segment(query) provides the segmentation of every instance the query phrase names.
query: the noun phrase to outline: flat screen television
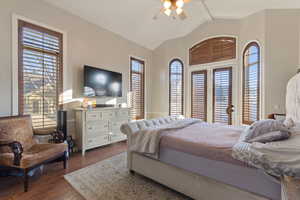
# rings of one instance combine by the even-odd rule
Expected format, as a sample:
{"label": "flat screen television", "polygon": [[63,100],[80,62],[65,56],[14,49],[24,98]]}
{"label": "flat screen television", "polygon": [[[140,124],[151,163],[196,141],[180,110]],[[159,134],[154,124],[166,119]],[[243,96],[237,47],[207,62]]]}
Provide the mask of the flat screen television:
{"label": "flat screen television", "polygon": [[122,97],[122,74],[120,73],[110,71],[98,68],[85,65],[84,68],[84,96],[89,97]]}

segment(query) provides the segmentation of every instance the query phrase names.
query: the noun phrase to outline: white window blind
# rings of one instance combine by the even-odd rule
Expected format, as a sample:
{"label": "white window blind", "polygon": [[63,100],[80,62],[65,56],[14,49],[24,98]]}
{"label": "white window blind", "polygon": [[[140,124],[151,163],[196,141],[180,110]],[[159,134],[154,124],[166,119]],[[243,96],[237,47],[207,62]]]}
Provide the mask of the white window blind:
{"label": "white window blind", "polygon": [[207,121],[207,71],[205,70],[201,70],[203,71],[198,71],[192,72],[192,76],[191,81],[192,81],[191,86],[191,92],[192,96],[191,101],[192,99],[191,106],[192,104],[191,110],[191,114],[192,118],[197,118],[202,120]]}
{"label": "white window blind", "polygon": [[131,57],[130,76],[131,76],[130,80],[131,100],[130,99],[131,107],[131,118],[134,120],[144,119],[144,69],[144,61],[139,60]]}
{"label": "white window blind", "polygon": [[184,67],[182,62],[178,59],[175,59],[170,62],[169,69],[169,113],[171,116],[182,115],[183,115],[184,89],[183,90],[184,82],[184,77],[183,79],[184,73]]}
{"label": "white window blind", "polygon": [[245,49],[243,57],[243,110],[243,114],[242,118],[243,124],[251,124],[256,121],[259,120],[260,110],[260,50],[259,45],[255,42],[251,42]]}
{"label": "white window blind", "polygon": [[59,105],[59,96],[62,91],[62,52],[62,34],[48,29],[25,22],[20,20],[19,23],[19,115],[32,115],[33,128],[47,128],[56,126],[56,115]]}
{"label": "white window blind", "polygon": [[227,108],[232,105],[232,69],[230,68],[223,68],[219,69],[214,69],[213,76],[213,122],[217,122],[227,124],[231,124],[232,122],[231,113],[227,113]]}

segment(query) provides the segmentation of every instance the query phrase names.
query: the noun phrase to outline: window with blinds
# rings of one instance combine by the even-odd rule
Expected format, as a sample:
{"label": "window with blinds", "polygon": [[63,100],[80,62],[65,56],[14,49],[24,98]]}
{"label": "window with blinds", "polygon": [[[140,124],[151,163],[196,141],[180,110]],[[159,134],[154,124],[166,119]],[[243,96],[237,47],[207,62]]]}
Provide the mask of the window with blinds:
{"label": "window with blinds", "polygon": [[222,61],[236,58],[236,38],[230,37],[218,37],[216,38],[212,38],[201,42],[190,49],[189,52],[190,65],[195,65]]}
{"label": "window with blinds", "polygon": [[62,47],[63,46],[62,39],[62,34],[42,27],[19,20],[18,25],[19,61],[19,95],[18,93],[19,101],[19,115],[31,115],[34,129],[55,127],[57,123],[56,115],[59,105],[59,96],[62,91],[62,84],[63,86],[62,77],[63,70],[62,60],[63,56]]}
{"label": "window with blinds", "polygon": [[217,122],[227,124],[231,124],[232,120],[231,113],[227,113],[227,109],[232,105],[232,71],[231,67],[229,68],[214,69],[213,74],[213,122]]}
{"label": "window with blinds", "polygon": [[178,59],[175,59],[170,62],[169,67],[169,113],[171,116],[182,115],[183,115],[184,103],[183,105],[184,99],[184,66],[182,61]]}
{"label": "window with blinds", "polygon": [[202,120],[207,121],[207,72],[208,71],[204,70],[202,71],[198,71],[192,72],[191,83],[191,114],[192,118],[197,118]]}
{"label": "window with blinds", "polygon": [[243,124],[251,124],[259,119],[260,111],[260,47],[255,41],[246,46],[243,56],[243,109],[242,120]]}
{"label": "window with blinds", "polygon": [[144,71],[145,65],[144,61],[139,60],[134,58],[131,58],[130,75],[130,85],[131,97],[130,101],[131,105],[131,118],[134,120],[144,119],[144,86],[145,78],[144,80],[145,75]]}

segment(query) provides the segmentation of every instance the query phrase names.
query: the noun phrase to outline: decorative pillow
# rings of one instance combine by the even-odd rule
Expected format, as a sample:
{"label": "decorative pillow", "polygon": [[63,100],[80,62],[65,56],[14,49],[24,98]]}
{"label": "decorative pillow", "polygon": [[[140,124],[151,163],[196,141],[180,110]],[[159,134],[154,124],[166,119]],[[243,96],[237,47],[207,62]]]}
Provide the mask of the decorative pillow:
{"label": "decorative pillow", "polygon": [[269,120],[264,120],[258,121],[254,123],[249,127],[245,129],[244,133],[241,135],[244,137],[243,140],[244,142],[248,142],[252,139],[259,136],[263,135],[270,132],[279,131],[289,132],[289,129],[285,126],[283,121],[279,120],[275,120],[267,119]]}
{"label": "decorative pillow", "polygon": [[285,140],[289,138],[290,137],[290,133],[286,131],[275,131],[267,133],[264,134],[253,138],[248,141],[250,143],[256,142],[265,143],[277,141]]}

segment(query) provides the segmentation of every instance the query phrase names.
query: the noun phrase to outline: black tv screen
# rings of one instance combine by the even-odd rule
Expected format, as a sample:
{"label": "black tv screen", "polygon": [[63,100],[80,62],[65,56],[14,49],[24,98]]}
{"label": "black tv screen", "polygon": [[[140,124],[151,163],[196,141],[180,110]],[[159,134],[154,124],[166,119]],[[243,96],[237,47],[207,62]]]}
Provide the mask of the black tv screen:
{"label": "black tv screen", "polygon": [[84,96],[89,97],[121,97],[122,95],[122,74],[120,73],[110,71],[85,65],[84,68]]}

